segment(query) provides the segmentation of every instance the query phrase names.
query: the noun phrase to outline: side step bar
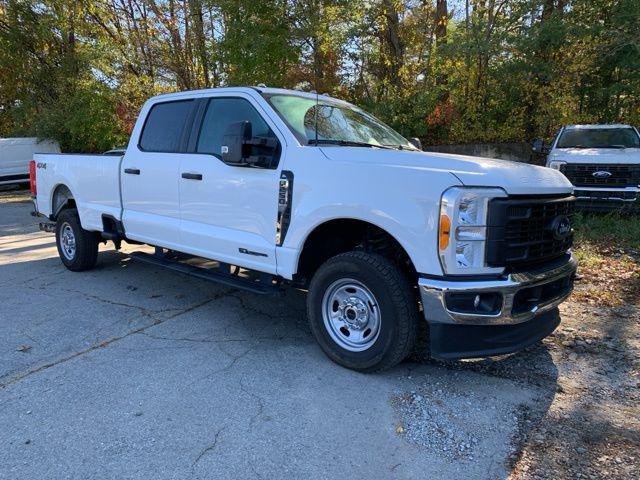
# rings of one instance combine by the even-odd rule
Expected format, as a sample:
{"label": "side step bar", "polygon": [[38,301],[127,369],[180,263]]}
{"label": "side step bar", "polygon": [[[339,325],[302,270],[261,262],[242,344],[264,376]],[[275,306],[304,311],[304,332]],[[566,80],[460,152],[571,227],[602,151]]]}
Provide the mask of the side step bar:
{"label": "side step bar", "polygon": [[261,280],[255,280],[232,274],[192,265],[173,259],[161,254],[150,254],[143,252],[134,252],[130,254],[131,258],[150,264],[166,268],[188,275],[202,279],[219,283],[232,287],[258,294],[271,295],[283,294],[283,290],[279,285],[272,283],[274,276],[267,274],[261,275]]}

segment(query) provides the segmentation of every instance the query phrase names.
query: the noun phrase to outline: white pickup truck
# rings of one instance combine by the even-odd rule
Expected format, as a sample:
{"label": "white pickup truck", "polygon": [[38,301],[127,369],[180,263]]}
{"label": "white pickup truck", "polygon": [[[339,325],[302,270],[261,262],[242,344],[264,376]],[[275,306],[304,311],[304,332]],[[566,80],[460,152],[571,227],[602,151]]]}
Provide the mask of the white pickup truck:
{"label": "white pickup truck", "polygon": [[60,259],[69,270],[80,271],[95,266],[99,242],[109,240],[118,248],[122,241],[155,245],[156,254],[134,253],[133,258],[259,293],[276,293],[287,285],[306,290],[310,328],[325,353],[338,364],[361,371],[377,371],[397,364],[413,350],[421,322],[428,322],[430,354],[435,358],[450,359],[510,353],[542,339],[559,325],[558,305],[571,293],[577,262],[571,256],[573,199],[571,183],[557,170],[495,160],[425,152],[361,109],[331,97],[281,89],[245,87],[184,92],[154,97],[144,105],[124,155],[35,155],[32,184],[35,212],[51,219],[41,228],[55,230]]}
{"label": "white pickup truck", "polygon": [[547,166],[560,171],[573,183],[578,209],[596,211],[640,208],[640,135],[637,129],[629,125],[602,125],[569,125],[562,127],[548,147],[541,141],[534,142],[534,152],[547,154]]}

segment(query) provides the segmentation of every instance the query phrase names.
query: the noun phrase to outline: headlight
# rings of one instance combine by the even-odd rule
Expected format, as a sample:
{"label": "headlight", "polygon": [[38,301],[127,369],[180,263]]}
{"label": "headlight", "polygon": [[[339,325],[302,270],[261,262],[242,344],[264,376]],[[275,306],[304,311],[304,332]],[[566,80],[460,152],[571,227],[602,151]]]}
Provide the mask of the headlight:
{"label": "headlight", "polygon": [[461,275],[500,273],[504,270],[500,268],[487,267],[485,263],[485,256],[488,204],[491,199],[507,196],[504,190],[497,188],[475,188],[453,187],[444,192],[441,200],[439,234],[439,255],[444,272],[448,274]]}
{"label": "headlight", "polygon": [[566,162],[562,161],[554,160],[550,160],[547,165],[548,167],[553,169],[560,170],[562,166],[566,164]]}

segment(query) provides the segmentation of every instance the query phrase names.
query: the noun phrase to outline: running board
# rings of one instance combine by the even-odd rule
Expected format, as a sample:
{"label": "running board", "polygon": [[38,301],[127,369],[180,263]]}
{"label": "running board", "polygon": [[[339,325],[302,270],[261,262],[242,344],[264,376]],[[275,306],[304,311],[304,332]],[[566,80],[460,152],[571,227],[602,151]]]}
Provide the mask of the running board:
{"label": "running board", "polygon": [[226,273],[185,263],[157,254],[150,254],[143,252],[134,252],[130,254],[131,258],[150,264],[166,268],[188,275],[198,278],[223,284],[235,288],[258,294],[269,295],[281,294],[284,290],[278,285],[271,283],[275,276],[267,274],[261,274],[261,280],[255,280],[228,273]]}

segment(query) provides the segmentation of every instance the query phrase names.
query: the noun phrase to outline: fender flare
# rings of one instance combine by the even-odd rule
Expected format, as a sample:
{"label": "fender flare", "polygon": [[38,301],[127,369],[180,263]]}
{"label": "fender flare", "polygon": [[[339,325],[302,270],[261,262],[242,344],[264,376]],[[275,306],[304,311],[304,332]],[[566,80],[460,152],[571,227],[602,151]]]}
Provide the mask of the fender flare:
{"label": "fender flare", "polygon": [[58,184],[53,191],[51,203],[51,219],[55,220],[63,209],[72,201],[73,201],[75,205],[75,198],[73,194],[69,188],[64,184]]}

